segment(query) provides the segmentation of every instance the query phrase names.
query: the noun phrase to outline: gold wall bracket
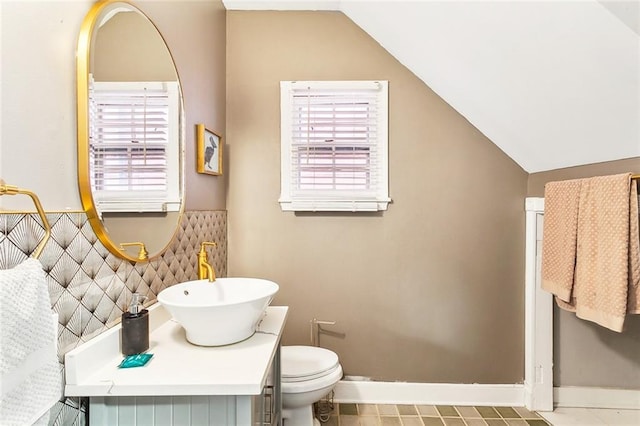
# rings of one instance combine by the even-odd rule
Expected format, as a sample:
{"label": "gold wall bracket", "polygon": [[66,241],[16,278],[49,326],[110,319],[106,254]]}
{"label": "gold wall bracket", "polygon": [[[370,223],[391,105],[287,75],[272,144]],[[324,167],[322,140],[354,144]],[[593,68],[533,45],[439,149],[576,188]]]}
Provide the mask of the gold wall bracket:
{"label": "gold wall bracket", "polygon": [[4,180],[0,179],[0,196],[5,195],[13,195],[22,194],[30,196],[34,204],[38,214],[42,222],[45,232],[44,236],[32,254],[32,257],[38,259],[51,234],[51,228],[41,204],[36,194],[29,190],[20,188],[13,185],[7,185]]}

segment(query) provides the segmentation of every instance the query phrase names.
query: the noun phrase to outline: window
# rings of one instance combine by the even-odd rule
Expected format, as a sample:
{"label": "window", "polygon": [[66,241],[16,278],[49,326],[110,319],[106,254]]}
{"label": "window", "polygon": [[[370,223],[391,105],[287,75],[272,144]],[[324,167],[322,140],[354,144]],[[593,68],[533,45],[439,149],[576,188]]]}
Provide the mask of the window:
{"label": "window", "polygon": [[282,81],[281,86],[281,195],[279,201],[284,211],[371,211],[386,210],[389,202],[388,189],[388,81],[348,81],[298,82]]}
{"label": "window", "polygon": [[129,212],[142,211],[151,212],[178,211],[180,207],[179,144],[178,118],[179,114],[179,98],[177,82],[92,82],[90,89],[90,176],[94,201],[99,212]]}

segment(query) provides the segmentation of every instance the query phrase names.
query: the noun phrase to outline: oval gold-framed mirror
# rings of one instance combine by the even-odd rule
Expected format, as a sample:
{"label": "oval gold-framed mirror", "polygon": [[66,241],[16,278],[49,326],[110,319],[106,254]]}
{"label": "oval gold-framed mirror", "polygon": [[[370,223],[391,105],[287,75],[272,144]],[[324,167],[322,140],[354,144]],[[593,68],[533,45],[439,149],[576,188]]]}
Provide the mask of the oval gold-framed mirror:
{"label": "oval gold-framed mirror", "polygon": [[129,2],[118,0],[103,0],[96,3],[86,15],[79,34],[77,54],[77,101],[78,177],[81,202],[94,232],[106,248],[116,256],[133,261],[146,261],[161,255],[166,249],[179,228],[184,206],[184,165],[185,149],[184,112],[181,87],[176,67],[168,46],[153,22],[140,10]]}

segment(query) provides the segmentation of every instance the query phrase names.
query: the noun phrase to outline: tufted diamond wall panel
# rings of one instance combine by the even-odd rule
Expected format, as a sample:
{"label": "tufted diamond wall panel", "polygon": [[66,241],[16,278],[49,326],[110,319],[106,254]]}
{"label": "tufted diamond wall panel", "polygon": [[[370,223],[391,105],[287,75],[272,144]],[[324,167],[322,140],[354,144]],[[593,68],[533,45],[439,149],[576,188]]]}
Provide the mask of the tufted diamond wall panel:
{"label": "tufted diamond wall panel", "polygon": [[[138,292],[147,296],[146,305],[154,303],[159,292],[176,283],[197,278],[197,254],[201,241],[216,241],[217,247],[208,248],[209,259],[219,276],[227,276],[227,238],[226,211],[191,211],[184,214],[175,237],[163,255],[149,262],[131,264],[110,254],[97,238],[83,212],[46,213],[52,229],[51,236],[41,255],[40,260],[47,275],[52,308],[59,315],[58,336],[58,353],[61,369],[64,373],[63,354],[120,322],[120,318],[133,293]],[[12,268],[28,258],[44,234],[44,229],[37,214],[23,213],[0,213],[0,269]],[[66,398],[59,402],[51,411],[50,425],[85,425],[86,401],[80,398]]]}

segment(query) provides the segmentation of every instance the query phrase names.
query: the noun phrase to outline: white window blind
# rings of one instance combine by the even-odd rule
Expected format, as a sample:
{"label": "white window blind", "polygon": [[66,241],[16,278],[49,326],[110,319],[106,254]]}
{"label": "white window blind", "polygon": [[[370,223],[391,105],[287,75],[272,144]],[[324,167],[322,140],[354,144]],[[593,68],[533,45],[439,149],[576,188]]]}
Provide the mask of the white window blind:
{"label": "white window blind", "polygon": [[306,211],[366,211],[385,210],[389,201],[388,194],[388,149],[387,145],[388,85],[386,81],[345,81],[341,82],[281,82],[281,131],[282,165],[280,202],[283,210]]}
{"label": "white window blind", "polygon": [[177,82],[92,82],[90,90],[90,175],[94,198],[100,212],[161,211],[177,211],[180,205],[179,182],[179,140],[178,128],[179,102]]}

